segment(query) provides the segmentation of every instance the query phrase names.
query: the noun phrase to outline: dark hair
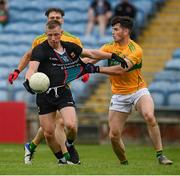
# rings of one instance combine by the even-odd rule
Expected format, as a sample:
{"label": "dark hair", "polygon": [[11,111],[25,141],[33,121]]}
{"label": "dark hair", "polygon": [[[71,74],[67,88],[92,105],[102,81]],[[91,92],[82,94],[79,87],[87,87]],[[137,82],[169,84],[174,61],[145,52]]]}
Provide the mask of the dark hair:
{"label": "dark hair", "polygon": [[4,0],[0,0],[0,4],[3,5],[7,4],[6,3],[6,1]]}
{"label": "dark hair", "polygon": [[49,29],[53,29],[57,27],[57,26],[61,27],[61,23],[59,21],[55,20],[52,20],[46,23],[46,27]]}
{"label": "dark hair", "polygon": [[48,17],[51,12],[55,12],[60,13],[62,17],[65,15],[65,14],[64,10],[63,10],[59,8],[48,8],[45,13],[46,14],[44,15]]}
{"label": "dark hair", "polygon": [[129,29],[131,32],[133,28],[133,19],[127,16],[122,16],[124,17],[120,16],[116,16],[114,17],[113,18],[111,22],[112,27],[113,26],[119,23],[122,27]]}

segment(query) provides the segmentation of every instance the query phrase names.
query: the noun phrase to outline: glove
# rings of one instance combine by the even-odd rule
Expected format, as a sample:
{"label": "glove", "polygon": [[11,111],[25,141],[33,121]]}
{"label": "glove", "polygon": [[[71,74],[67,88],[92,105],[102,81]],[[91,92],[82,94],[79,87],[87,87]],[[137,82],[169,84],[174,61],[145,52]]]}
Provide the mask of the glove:
{"label": "glove", "polygon": [[100,70],[99,66],[95,66],[95,65],[91,63],[87,63],[85,67],[86,72],[89,73],[99,73],[100,71]]}
{"label": "glove", "polygon": [[18,69],[15,69],[12,74],[11,72],[8,77],[8,80],[10,84],[13,84],[13,81],[17,79],[20,72]]}
{"label": "glove", "polygon": [[28,92],[32,94],[35,94],[35,92],[33,92],[33,91],[29,85],[29,82],[27,78],[24,83],[23,84],[23,85]]}
{"label": "glove", "polygon": [[81,81],[85,83],[89,80],[90,75],[87,73],[86,74],[82,76]]}
{"label": "glove", "polygon": [[111,58],[116,60],[116,61],[120,62],[121,66],[124,68],[128,68],[127,62],[121,57],[120,57],[114,53],[113,52]]}

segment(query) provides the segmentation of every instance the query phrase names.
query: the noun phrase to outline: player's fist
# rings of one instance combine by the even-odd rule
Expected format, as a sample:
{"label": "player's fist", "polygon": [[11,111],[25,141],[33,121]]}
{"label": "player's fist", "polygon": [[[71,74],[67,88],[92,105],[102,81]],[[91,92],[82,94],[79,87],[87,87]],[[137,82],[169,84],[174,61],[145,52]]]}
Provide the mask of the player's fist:
{"label": "player's fist", "polygon": [[32,94],[35,94],[31,88],[29,84],[29,82],[27,78],[24,83],[23,84],[23,85],[28,92]]}
{"label": "player's fist", "polygon": [[84,75],[83,74],[81,81],[85,83],[89,80],[90,75],[87,73]]}
{"label": "player's fist", "polygon": [[13,81],[17,79],[20,72],[18,69],[16,69],[11,73],[9,74],[8,79],[9,83],[12,84],[13,84]]}
{"label": "player's fist", "polygon": [[95,65],[91,63],[87,63],[85,67],[86,72],[89,73],[99,73],[100,71],[100,70],[99,66],[95,66]]}

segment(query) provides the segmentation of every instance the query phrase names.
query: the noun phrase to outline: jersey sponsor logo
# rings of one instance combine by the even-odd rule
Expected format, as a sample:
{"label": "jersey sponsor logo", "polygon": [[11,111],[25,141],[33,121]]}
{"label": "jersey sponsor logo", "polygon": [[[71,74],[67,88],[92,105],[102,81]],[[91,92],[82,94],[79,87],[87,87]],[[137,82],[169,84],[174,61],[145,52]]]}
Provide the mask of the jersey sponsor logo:
{"label": "jersey sponsor logo", "polygon": [[69,59],[66,55],[62,55],[61,58],[63,61],[67,63],[68,61],[69,63]]}
{"label": "jersey sponsor logo", "polygon": [[[55,57],[51,58],[50,56],[49,60],[51,60],[52,67],[53,66],[61,67],[59,68],[62,70],[70,69],[72,68],[79,67],[81,66],[80,59],[80,58],[75,59],[77,60],[71,61],[67,58],[69,57],[65,55],[63,55],[62,57],[61,55],[61,59],[65,62],[64,63],[60,62],[56,62],[60,60],[58,59],[60,58],[53,58]],[[53,62],[54,60],[55,62]]]}
{"label": "jersey sponsor logo", "polygon": [[58,59],[59,58],[50,57],[49,60],[53,61],[57,61]]}
{"label": "jersey sponsor logo", "polygon": [[55,66],[60,67],[61,70],[64,70],[72,68],[81,66],[80,62],[79,64],[79,59],[76,60],[72,62],[64,63],[52,63],[52,66]]}
{"label": "jersey sponsor logo", "polygon": [[[62,55],[61,58],[65,63],[69,62],[69,60],[67,56],[66,55]],[[54,61],[58,61],[59,59],[60,58],[50,57],[49,60]]]}

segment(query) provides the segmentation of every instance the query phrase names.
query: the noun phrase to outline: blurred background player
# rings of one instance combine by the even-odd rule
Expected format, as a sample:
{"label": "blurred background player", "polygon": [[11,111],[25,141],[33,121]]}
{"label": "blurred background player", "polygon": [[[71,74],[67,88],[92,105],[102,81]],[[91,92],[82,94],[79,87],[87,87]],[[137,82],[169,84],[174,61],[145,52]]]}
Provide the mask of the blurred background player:
{"label": "blurred background player", "polygon": [[8,9],[7,0],[0,0],[0,23],[3,27],[4,26],[8,23],[9,17],[9,13]]}
{"label": "blurred background player", "polygon": [[94,27],[94,25],[98,25],[99,27],[99,32],[100,36],[104,36],[105,35],[105,31],[111,17],[112,16],[111,5],[107,0],[94,0],[91,4],[88,11],[88,21],[86,29],[85,35],[90,35]]}
{"label": "blurred background player", "polygon": [[153,144],[156,151],[156,156],[160,164],[169,165],[173,163],[173,162],[163,155],[163,150],[161,136],[158,124],[154,115],[154,103],[152,98],[148,90],[145,82],[143,78],[141,73],[142,61],[142,50],[140,46],[132,40],[130,38],[130,34],[132,30],[133,26],[133,20],[128,17],[121,17],[117,16],[112,19],[112,34],[114,41],[106,44],[102,46],[100,50],[111,53],[113,52],[122,57],[128,63],[128,68],[124,69],[118,65],[119,63],[114,60],[109,60],[109,67],[101,67],[88,64],[86,68],[89,73],[102,73],[109,74],[111,83],[112,96],[109,109],[109,125],[110,129],[109,134],[114,152],[118,158],[121,164],[125,165],[129,164],[125,152],[125,147],[122,138],[122,133],[126,122],[132,110],[132,107],[135,106],[135,108],[141,115],[144,119],[147,125],[149,134]]}
{"label": "blurred background player", "polygon": [[135,6],[128,1],[130,0],[120,0],[118,4],[116,5],[114,9],[114,14],[112,15],[117,16],[127,16],[133,19],[134,21],[137,13],[137,10]]}
{"label": "blurred background player", "polygon": [[[137,14],[137,10],[135,6],[131,3],[130,4],[129,0],[122,0],[115,6],[114,10],[114,14],[112,15],[117,16],[127,16],[133,19],[134,21],[135,19]],[[134,41],[137,38],[135,30],[133,29],[131,33],[131,37]]]}
{"label": "blurred background player", "polygon": [[[62,119],[61,117],[60,119],[60,114],[56,113],[58,114],[56,126],[56,137],[58,138],[58,142],[60,143],[62,151],[65,153],[68,151],[71,157],[72,162],[76,163],[80,163],[78,154],[74,147],[73,143],[73,139],[67,137],[67,142],[66,139],[66,135],[64,131],[64,125]],[[25,159],[24,157],[25,164],[32,164],[32,157],[34,153],[35,149],[42,140],[44,137],[42,128],[40,127],[36,135],[33,140],[29,143],[25,143]],[[20,72],[22,72],[24,69],[29,63],[32,52],[32,49],[29,49],[29,51],[25,53],[20,62],[17,69],[16,69],[10,74],[8,80],[12,85],[13,81],[17,79]],[[64,18],[63,20],[64,12],[62,9],[56,8],[50,8],[44,13],[47,17],[47,21],[56,20],[58,20],[62,25],[64,22]],[[61,38],[62,41],[69,41],[74,43],[80,46],[82,46],[80,39],[65,31],[64,31]],[[45,33],[35,38],[34,42],[33,40],[32,48],[34,48],[47,39],[47,35]],[[86,82],[87,81],[89,76],[85,74],[83,78]],[[66,144],[65,146],[65,142],[66,140]],[[67,150],[66,147],[66,145],[67,146]]]}

